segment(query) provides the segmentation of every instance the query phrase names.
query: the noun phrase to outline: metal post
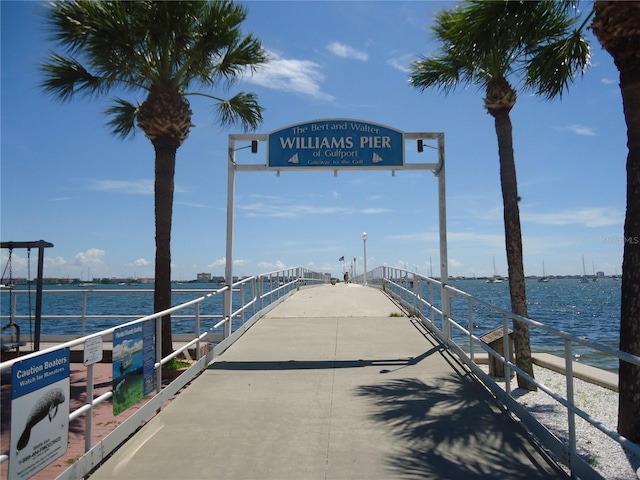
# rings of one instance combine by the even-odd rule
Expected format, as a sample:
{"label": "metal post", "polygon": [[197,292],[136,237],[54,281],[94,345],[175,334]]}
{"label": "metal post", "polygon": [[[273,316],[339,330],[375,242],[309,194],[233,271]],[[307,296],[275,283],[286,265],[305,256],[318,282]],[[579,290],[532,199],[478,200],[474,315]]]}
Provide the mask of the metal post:
{"label": "metal post", "polygon": [[448,300],[448,292],[446,288],[448,281],[447,235],[446,234],[446,204],[445,171],[444,140],[444,133],[438,134],[438,169],[435,173],[438,179],[439,229],[440,263],[441,296],[443,321],[448,322],[450,315],[450,303]]}
{"label": "metal post", "polygon": [[232,289],[233,281],[233,244],[235,185],[235,140],[229,135],[228,156],[228,174],[227,197],[227,230],[225,268],[225,281],[227,289],[224,293],[224,310],[223,315],[226,319],[223,335],[225,339],[230,336],[231,332],[232,301],[233,295]]}
{"label": "metal post", "polygon": [[200,360],[201,352],[200,336],[201,332],[200,317],[200,303],[195,304],[195,324],[196,334],[198,338],[196,345],[196,352],[195,354],[196,360]]}
{"label": "metal post", "polygon": [[[573,407],[575,406],[574,399],[573,365],[572,343],[570,339],[565,339],[565,368],[566,388],[567,394],[566,398],[569,404]],[[568,438],[570,454],[570,463],[577,455],[575,414],[571,409],[567,408],[568,422]]]}
{"label": "metal post", "polygon": [[34,345],[34,350],[38,352],[40,348],[41,326],[42,304],[43,276],[44,246],[41,241],[38,250],[37,282],[36,293],[35,320]]}
{"label": "metal post", "polygon": [[85,403],[91,405],[85,416],[85,453],[90,451],[91,447],[93,430],[93,409],[92,402],[93,404],[94,381],[94,366],[92,363],[87,366],[87,373],[86,398]]}
{"label": "metal post", "polygon": [[366,259],[367,261],[366,245],[367,233],[363,232],[362,236],[364,249],[364,280],[363,285],[367,287],[367,268]]}

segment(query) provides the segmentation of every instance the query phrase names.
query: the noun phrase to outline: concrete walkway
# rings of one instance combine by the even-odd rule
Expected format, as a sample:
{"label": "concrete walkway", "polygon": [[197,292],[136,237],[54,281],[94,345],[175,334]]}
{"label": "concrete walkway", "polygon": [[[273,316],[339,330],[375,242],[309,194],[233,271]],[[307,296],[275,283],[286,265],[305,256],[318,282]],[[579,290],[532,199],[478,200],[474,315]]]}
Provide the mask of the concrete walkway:
{"label": "concrete walkway", "polygon": [[512,479],[567,478],[561,470],[549,462],[510,417],[502,412],[487,393],[415,320],[390,315],[400,310],[385,294],[372,288],[343,284],[303,289],[279,305],[253,327],[93,474],[91,479],[300,479],[408,479],[412,478],[469,479],[507,478]]}

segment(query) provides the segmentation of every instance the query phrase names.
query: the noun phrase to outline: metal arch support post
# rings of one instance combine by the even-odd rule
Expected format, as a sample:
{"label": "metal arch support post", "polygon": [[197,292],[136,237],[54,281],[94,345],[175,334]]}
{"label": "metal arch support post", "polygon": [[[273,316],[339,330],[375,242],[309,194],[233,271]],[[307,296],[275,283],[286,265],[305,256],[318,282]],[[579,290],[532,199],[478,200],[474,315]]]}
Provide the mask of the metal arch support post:
{"label": "metal arch support post", "polygon": [[443,329],[447,338],[450,338],[449,318],[450,316],[450,304],[448,292],[445,288],[448,284],[449,275],[448,270],[447,241],[446,205],[445,157],[444,142],[444,133],[438,135],[438,161],[439,165],[438,169],[434,172],[438,179],[439,228],[440,264],[441,291],[443,324]]}
{"label": "metal arch support post", "polygon": [[266,171],[266,165],[238,165],[236,162],[236,141],[251,141],[253,146],[253,141],[265,141],[268,137],[264,134],[230,134],[228,142],[228,172],[227,195],[227,222],[226,245],[225,272],[225,282],[228,289],[224,292],[223,301],[223,315],[227,321],[224,324],[224,338],[230,337],[233,309],[233,249],[235,202],[235,177],[236,171]]}
{"label": "metal arch support post", "polygon": [[233,293],[232,289],[233,281],[233,244],[234,222],[235,184],[235,172],[236,168],[235,155],[235,140],[230,134],[228,148],[228,173],[227,196],[227,222],[226,245],[225,270],[225,283],[228,289],[224,292],[223,303],[223,314],[226,320],[223,327],[223,335],[225,339],[230,336],[231,332]]}

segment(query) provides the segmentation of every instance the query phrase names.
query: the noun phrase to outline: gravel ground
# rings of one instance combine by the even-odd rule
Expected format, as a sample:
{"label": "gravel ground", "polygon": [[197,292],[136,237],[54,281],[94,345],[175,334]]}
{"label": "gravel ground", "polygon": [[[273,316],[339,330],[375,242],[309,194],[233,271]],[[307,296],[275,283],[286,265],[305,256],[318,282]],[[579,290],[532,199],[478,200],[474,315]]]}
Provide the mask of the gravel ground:
{"label": "gravel ground", "polygon": [[[638,480],[640,476],[640,459],[629,454],[616,442],[576,415],[576,436],[578,440],[578,454],[590,463],[601,475],[610,480]],[[578,379],[574,379],[574,399],[577,406],[613,431],[616,431],[618,408],[618,393]],[[566,409],[543,391],[531,392],[515,388],[511,393],[522,405],[559,438],[565,441],[568,437]],[[566,396],[565,376],[534,365],[534,374],[536,379],[549,388],[563,396]],[[480,366],[487,372],[487,366]]]}

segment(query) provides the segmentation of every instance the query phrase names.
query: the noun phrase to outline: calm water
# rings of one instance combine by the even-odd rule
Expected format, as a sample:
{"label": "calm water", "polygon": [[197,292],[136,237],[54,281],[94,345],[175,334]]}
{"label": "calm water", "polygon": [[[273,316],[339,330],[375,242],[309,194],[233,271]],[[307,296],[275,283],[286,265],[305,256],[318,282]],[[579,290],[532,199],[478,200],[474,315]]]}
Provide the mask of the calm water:
{"label": "calm water", "polygon": [[[602,278],[595,282],[581,283],[574,279],[553,279],[546,283],[535,280],[527,280],[528,317],[557,330],[566,332],[578,337],[584,337],[589,341],[606,345],[612,348],[618,348],[619,341],[621,282],[610,278]],[[452,286],[475,296],[497,307],[510,310],[508,283],[488,284],[483,280],[466,280],[453,282]],[[532,350],[564,355],[564,340],[533,327],[530,331]],[[579,361],[610,370],[617,371],[619,361],[574,343],[573,352]],[[477,333],[481,334],[501,325],[501,317],[480,310],[474,318]],[[454,304],[454,310],[464,319],[467,315],[467,304],[460,301]]]}
{"label": "calm water", "polygon": [[[81,323],[78,318],[66,319],[46,319],[47,315],[80,315],[83,307],[83,296],[86,291],[86,316],[95,315],[133,315],[140,317],[153,314],[153,285],[143,284],[134,286],[124,285],[96,285],[91,287],[63,286],[53,286],[47,285],[43,287],[42,314],[42,334],[67,334],[71,332],[81,332]],[[213,284],[190,284],[173,284],[172,304],[177,305],[200,297],[218,288]],[[15,288],[21,292],[16,297],[16,314],[21,315],[35,317],[35,286],[29,296],[28,287],[21,285]],[[87,318],[85,334],[94,333],[134,319],[103,318],[99,319]],[[222,315],[222,295],[218,295],[202,304],[200,308],[200,315]],[[189,333],[194,331],[194,321],[176,318],[172,322],[175,333]],[[3,316],[8,315],[12,304],[7,291],[3,291],[0,297],[0,310]],[[27,334],[34,331],[33,319],[18,319],[21,333]],[[221,319],[221,318],[202,320],[201,329],[209,328]],[[181,311],[175,315],[195,315],[195,306]],[[196,293],[185,290],[202,289]],[[116,290],[116,293],[105,292],[105,290]],[[246,298],[252,298],[248,290]],[[8,322],[3,317],[3,325]]]}
{"label": "calm water", "polygon": [[[545,284],[532,279],[527,281],[527,292],[529,317],[551,327],[616,349],[619,341],[620,281],[604,277],[596,282],[580,283],[574,279],[553,279]],[[129,286],[107,285],[97,285],[91,290],[136,290],[136,292],[112,294],[88,293],[87,315],[132,314],[142,316],[153,312],[153,294],[138,291],[153,289],[150,285]],[[79,315],[82,310],[82,289],[74,286],[45,286],[43,297],[43,311],[42,334],[80,332],[79,319],[73,319],[52,321],[45,318],[47,314],[64,315]],[[483,280],[460,280],[450,285],[497,307],[508,310],[510,303],[507,282],[499,284],[488,284]],[[563,354],[563,341],[537,329],[531,329],[531,342],[533,351]],[[582,347],[575,345],[574,350],[580,361],[613,371],[617,370],[617,361]],[[214,284],[183,284],[173,286],[173,304],[178,304],[202,296],[204,292],[184,292],[185,289],[205,289],[209,292],[217,288]],[[501,325],[501,317],[479,307],[474,312],[475,332],[481,334]],[[114,319],[88,320],[86,334],[123,323]],[[222,296],[218,295],[201,307],[201,314],[221,315],[222,309]],[[467,302],[457,298],[453,303],[454,318],[467,319]],[[29,294],[19,294],[16,306],[18,315],[29,315]],[[175,333],[185,333],[193,330],[193,320],[173,319]],[[11,305],[6,291],[0,297],[2,315],[8,315]],[[33,322],[26,319],[18,322],[24,335],[34,330]],[[202,329],[208,328],[220,320],[209,319],[202,322]],[[35,310],[35,286],[31,298],[32,317]],[[47,294],[51,290],[72,290],[71,293]],[[19,290],[27,290],[26,286],[18,286]],[[193,309],[184,313],[193,315]],[[247,290],[246,297],[250,298],[251,294]]]}

